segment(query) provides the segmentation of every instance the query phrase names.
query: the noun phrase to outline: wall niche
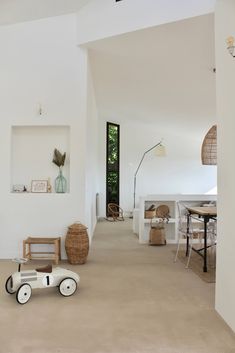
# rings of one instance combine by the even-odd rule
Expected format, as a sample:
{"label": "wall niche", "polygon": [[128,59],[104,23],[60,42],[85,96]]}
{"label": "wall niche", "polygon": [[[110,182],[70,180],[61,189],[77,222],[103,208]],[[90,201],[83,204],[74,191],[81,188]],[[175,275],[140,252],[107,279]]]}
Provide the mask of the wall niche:
{"label": "wall niche", "polygon": [[56,148],[62,153],[66,152],[66,157],[65,164],[63,168],[63,174],[67,181],[67,188],[66,192],[68,193],[70,189],[70,137],[70,126],[12,126],[11,131],[11,183],[10,188],[11,192],[22,193],[22,187],[25,186],[28,192],[31,192],[32,180],[49,180],[51,187],[51,192],[55,194],[55,180],[59,173],[59,168],[52,162],[54,150]]}

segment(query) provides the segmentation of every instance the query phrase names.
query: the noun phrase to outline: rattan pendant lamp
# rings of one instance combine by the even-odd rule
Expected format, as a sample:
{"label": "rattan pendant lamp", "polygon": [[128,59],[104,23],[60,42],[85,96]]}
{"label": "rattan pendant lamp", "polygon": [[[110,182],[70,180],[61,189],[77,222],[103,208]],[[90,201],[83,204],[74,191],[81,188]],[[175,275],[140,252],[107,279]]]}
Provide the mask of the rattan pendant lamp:
{"label": "rattan pendant lamp", "polygon": [[201,153],[202,164],[205,165],[217,165],[217,126],[215,125],[213,126],[212,126],[205,136],[202,144]]}

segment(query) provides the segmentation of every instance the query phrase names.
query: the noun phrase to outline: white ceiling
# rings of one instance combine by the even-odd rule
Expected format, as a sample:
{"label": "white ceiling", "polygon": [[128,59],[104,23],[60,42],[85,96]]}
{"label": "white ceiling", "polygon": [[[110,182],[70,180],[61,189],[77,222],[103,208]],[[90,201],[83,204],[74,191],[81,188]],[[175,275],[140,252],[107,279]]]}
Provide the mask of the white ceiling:
{"label": "white ceiling", "polygon": [[[165,128],[169,126],[179,128],[187,127],[191,129],[201,129],[207,124],[205,128],[215,121],[215,75],[212,71],[215,59],[214,52],[214,14],[209,14],[130,33],[94,42],[89,44],[92,69],[94,80],[98,110],[101,118],[118,122],[129,120],[138,120],[153,123],[164,123]],[[13,23],[60,15],[77,11],[92,0],[0,0],[0,25]]]}
{"label": "white ceiling", "polygon": [[215,64],[214,43],[214,15],[210,14],[130,33],[99,41],[89,44],[92,70],[99,114],[102,119],[120,122],[133,119],[139,120],[151,123],[164,123],[165,128],[169,127],[204,130],[215,120],[215,74],[212,70]]}
{"label": "white ceiling", "polygon": [[16,23],[17,22],[21,22],[34,20],[47,17],[51,17],[61,15],[78,11],[80,8],[92,0],[0,0],[0,25]]}

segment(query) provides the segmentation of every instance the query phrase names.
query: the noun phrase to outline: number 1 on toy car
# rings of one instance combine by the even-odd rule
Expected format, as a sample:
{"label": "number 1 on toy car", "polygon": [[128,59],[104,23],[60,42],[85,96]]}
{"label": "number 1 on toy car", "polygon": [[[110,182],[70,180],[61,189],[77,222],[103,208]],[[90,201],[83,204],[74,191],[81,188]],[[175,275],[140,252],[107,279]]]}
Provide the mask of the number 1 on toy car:
{"label": "number 1 on toy car", "polygon": [[52,275],[50,274],[48,274],[44,276],[42,280],[42,283],[44,287],[47,287],[52,285],[54,281],[54,279]]}

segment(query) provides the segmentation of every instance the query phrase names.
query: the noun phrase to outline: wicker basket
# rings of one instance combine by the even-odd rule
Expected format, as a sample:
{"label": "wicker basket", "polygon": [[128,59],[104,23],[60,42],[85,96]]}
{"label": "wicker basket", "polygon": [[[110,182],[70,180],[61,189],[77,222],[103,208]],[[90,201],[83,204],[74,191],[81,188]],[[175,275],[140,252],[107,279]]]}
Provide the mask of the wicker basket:
{"label": "wicker basket", "polygon": [[156,210],[155,209],[153,210],[145,210],[145,218],[149,219],[152,218],[156,217]]}
{"label": "wicker basket", "polygon": [[151,226],[149,236],[149,245],[166,245],[166,242],[165,229],[163,225],[163,223],[161,223],[154,225],[151,222]]}
{"label": "wicker basket", "polygon": [[79,223],[75,223],[68,227],[68,230],[65,241],[65,247],[68,259],[68,262],[72,264],[83,264],[86,262],[89,250],[89,240],[87,232],[87,227]]}

